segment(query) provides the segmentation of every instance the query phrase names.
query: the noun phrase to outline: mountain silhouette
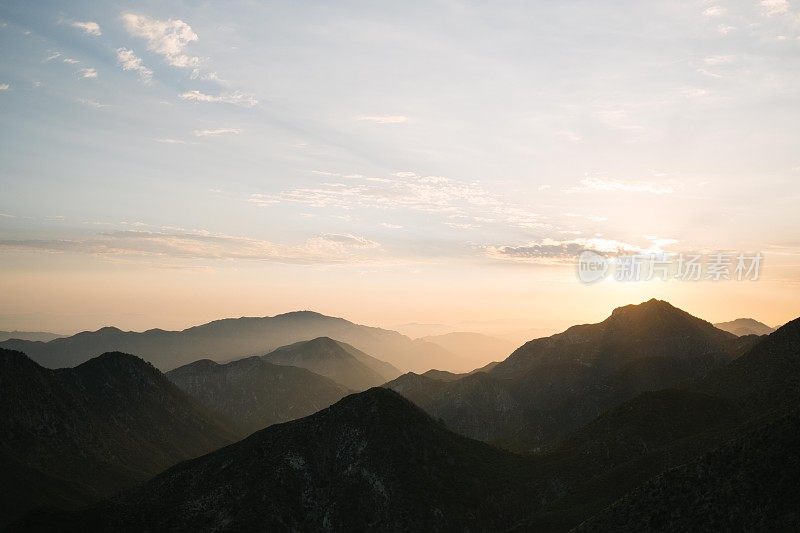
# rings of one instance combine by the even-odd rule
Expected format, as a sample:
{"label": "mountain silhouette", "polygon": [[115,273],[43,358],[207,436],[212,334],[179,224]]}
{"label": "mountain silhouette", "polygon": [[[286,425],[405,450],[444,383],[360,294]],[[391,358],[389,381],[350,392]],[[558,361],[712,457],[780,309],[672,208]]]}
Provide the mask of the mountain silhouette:
{"label": "mountain silhouette", "polygon": [[354,391],[361,391],[384,383],[400,375],[401,372],[391,365],[375,358],[347,344],[339,342],[328,337],[320,337],[307,341],[303,341],[279,348],[262,357],[268,362],[279,365],[287,365],[304,368],[330,379]]}
{"label": "mountain silhouette", "polygon": [[0,455],[3,495],[0,499],[0,523],[5,523],[33,507],[41,505],[69,508],[88,503],[144,480],[179,461],[198,456],[232,442],[235,436],[227,423],[184,394],[151,365],[134,356],[120,353],[107,353],[90,360],[75,368],[59,370],[45,369],[21,353],[0,349]]}
{"label": "mountain silhouette", "polygon": [[447,426],[466,435],[517,450],[531,450],[565,435],[596,417],[606,410],[645,391],[667,388],[684,381],[697,379],[733,359],[754,344],[758,338],[738,338],[663,301],[651,300],[640,304],[616,308],[605,321],[595,324],[573,326],[562,333],[528,342],[476,379],[477,374],[449,381],[403,376],[387,384],[416,403],[435,417],[443,419]]}
{"label": "mountain silhouette", "polygon": [[259,357],[251,357],[221,365],[211,360],[203,360],[188,364],[166,373],[166,377],[185,392],[204,405],[222,414],[235,425],[242,437],[270,425],[303,417],[325,408],[351,392],[345,387],[331,380],[302,368],[274,365]]}
{"label": "mountain silhouette", "polygon": [[249,317],[219,320],[180,331],[169,331],[154,329],[143,332],[126,332],[114,327],[108,327],[46,342],[11,340],[0,342],[0,347],[21,351],[43,366],[50,368],[72,367],[85,361],[99,353],[117,351],[136,354],[163,371],[167,371],[200,359],[211,359],[220,362],[256,355],[262,355],[283,346],[324,336],[346,343],[402,370],[422,372],[432,368],[462,368],[464,360],[437,345],[420,340],[412,340],[394,331],[355,324],[341,318],[330,317],[309,311],[299,311],[268,317]]}
{"label": "mountain silhouette", "polygon": [[753,335],[766,335],[772,333],[776,329],[751,318],[741,318],[727,322],[715,323],[714,326],[725,331],[732,333],[738,336]]}
{"label": "mountain silhouette", "polygon": [[244,440],[200,458],[177,465],[137,488],[75,514],[34,515],[25,527],[38,530],[193,531],[291,530],[376,531],[508,530],[529,512],[530,503],[536,500],[536,492],[529,480],[535,480],[528,460],[450,432],[401,396],[380,387],[347,397],[315,415],[262,430]]}
{"label": "mountain silhouette", "polygon": [[11,339],[17,339],[27,341],[34,341],[47,342],[65,336],[48,332],[36,332],[18,331],[14,331],[0,331],[0,341],[5,341]]}

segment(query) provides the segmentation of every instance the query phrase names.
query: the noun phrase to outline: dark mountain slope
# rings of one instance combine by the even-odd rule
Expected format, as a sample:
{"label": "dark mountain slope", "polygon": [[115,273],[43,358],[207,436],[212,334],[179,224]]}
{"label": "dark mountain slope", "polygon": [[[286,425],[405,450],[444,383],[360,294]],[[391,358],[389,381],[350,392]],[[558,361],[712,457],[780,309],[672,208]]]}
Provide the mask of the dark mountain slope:
{"label": "dark mountain slope", "polygon": [[776,329],[751,318],[741,318],[727,322],[715,323],[714,326],[725,331],[732,333],[739,336],[750,335],[766,335],[772,333]]}
{"label": "dark mountain slope", "polygon": [[423,381],[417,378],[400,378],[386,385],[403,394],[434,416],[442,418],[447,426],[468,436],[492,442],[514,450],[529,451],[563,436],[587,423],[608,409],[643,392],[671,387],[683,382],[701,378],[715,368],[728,362],[750,346],[756,338],[739,338],[662,301],[652,300],[644,303],[615,309],[609,318],[598,324],[576,326],[552,337],[531,341],[518,349],[507,359],[490,368],[485,377],[462,382],[468,378]]}
{"label": "dark mountain slope", "polygon": [[234,435],[224,422],[185,395],[152,366],[133,356],[117,353],[104,354],[75,368],[54,371],[43,368],[19,352],[0,350],[0,460],[3,464],[1,486],[10,489],[3,492],[1,522],[7,521],[31,507],[45,504],[65,507],[92,501],[143,480],[180,461],[206,453],[233,441]]}
{"label": "dark mountain slope", "polygon": [[242,436],[247,435],[270,425],[303,417],[323,409],[350,393],[347,388],[324,377],[302,368],[274,365],[257,356],[222,365],[209,360],[201,360],[168,372],[166,376],[181,389],[204,405],[221,413],[234,423]]}
{"label": "dark mountain slope", "polygon": [[800,526],[800,489],[797,482],[800,477],[800,411],[795,411],[781,419],[710,452],[698,459],[655,478],[618,501],[610,507],[579,526],[578,531],[794,531]]}
{"label": "dark mountain slope", "polygon": [[374,358],[351,346],[326,337],[321,337],[308,341],[304,341],[279,348],[262,357],[268,362],[279,365],[286,365],[304,368],[330,379],[355,391],[359,391],[382,384],[400,375],[400,371],[387,363]]}
{"label": "dark mountain slope", "polygon": [[710,373],[698,386],[699,390],[722,397],[736,399],[750,407],[763,410],[772,407],[781,407],[796,401],[800,398],[800,318],[788,323],[760,341],[748,352],[731,363]]}
{"label": "dark mountain slope", "polygon": [[444,368],[459,367],[463,362],[459,357],[434,344],[418,340],[412,340],[394,331],[359,325],[340,318],[331,317],[308,311],[281,314],[273,317],[225,319],[179,331],[150,330],[143,332],[124,332],[114,327],[106,327],[94,332],[85,332],[45,343],[11,340],[0,343],[0,347],[22,351],[44,366],[51,368],[69,367],[82,363],[98,353],[113,351],[135,353],[164,371],[204,358],[223,361],[263,354],[287,345],[324,336],[339,340],[404,370],[424,371],[434,367]]}
{"label": "dark mountain slope", "polygon": [[[348,397],[329,408],[307,418],[267,428],[234,445],[170,469],[141,487],[68,518],[61,516],[48,518],[53,529],[134,531],[151,530],[190,531],[204,530],[227,531],[258,530],[396,531],[501,530],[510,528],[528,513],[538,496],[526,481],[534,478],[527,460],[451,433],[403,398],[389,390],[378,388]],[[42,518],[35,524],[43,530]]]}

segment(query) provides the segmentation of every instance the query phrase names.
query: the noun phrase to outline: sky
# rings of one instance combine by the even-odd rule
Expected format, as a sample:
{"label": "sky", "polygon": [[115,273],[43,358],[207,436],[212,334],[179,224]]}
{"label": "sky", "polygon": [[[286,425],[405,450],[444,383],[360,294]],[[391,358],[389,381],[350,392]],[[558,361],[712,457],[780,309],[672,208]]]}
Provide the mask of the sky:
{"label": "sky", "polygon": [[[602,320],[614,307],[658,297],[714,322],[748,315],[775,326],[800,315],[800,1],[568,2],[83,2],[0,2],[0,329],[45,330],[66,333],[112,325],[125,329],[180,328],[228,316],[265,316],[305,308],[384,328],[413,322],[451,325],[453,329],[494,332],[527,328],[562,329],[571,324]],[[678,256],[701,255],[706,266],[718,252],[731,259],[730,277],[687,279],[616,280],[582,283],[575,272],[580,250],[596,250],[613,263],[626,254],[669,254],[674,269]],[[735,279],[736,256],[761,257],[757,279]]]}

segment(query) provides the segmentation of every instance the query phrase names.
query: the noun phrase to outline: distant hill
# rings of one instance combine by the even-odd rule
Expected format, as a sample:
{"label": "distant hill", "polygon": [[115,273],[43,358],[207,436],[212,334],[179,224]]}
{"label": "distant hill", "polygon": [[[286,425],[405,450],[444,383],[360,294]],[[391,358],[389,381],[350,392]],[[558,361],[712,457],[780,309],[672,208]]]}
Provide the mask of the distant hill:
{"label": "distant hill", "polygon": [[47,342],[59,338],[64,337],[64,335],[47,332],[9,331],[0,331],[0,342],[12,339],[17,339],[29,341]]}
{"label": "distant hill", "polygon": [[55,370],[45,369],[21,353],[0,349],[0,465],[0,486],[4,487],[0,500],[0,524],[6,523],[33,507],[41,505],[70,508],[86,504],[142,481],[180,461],[198,456],[232,442],[236,436],[226,423],[183,393],[151,365],[134,356],[118,353],[107,353],[71,369]]}
{"label": "distant hill", "polygon": [[235,425],[241,437],[271,425],[307,416],[332,404],[351,392],[347,388],[324,377],[302,368],[270,364],[261,357],[251,357],[220,365],[212,360],[201,360],[167,372],[166,377],[184,391],[204,405],[224,415]]}
{"label": "distant hill", "polygon": [[307,369],[315,373],[326,377],[354,391],[361,391],[384,383],[398,376],[402,373],[391,365],[375,358],[345,343],[339,342],[328,337],[321,337],[307,341],[303,341],[279,348],[262,357],[264,360],[277,365],[288,365]]}
{"label": "distant hill", "polygon": [[405,399],[388,390],[376,388],[346,398],[327,409],[304,419],[269,427],[236,444],[193,461],[185,462],[159,475],[145,485],[73,515],[33,516],[27,527],[40,530],[189,531],[293,530],[298,531],[467,531],[508,530],[520,521],[538,497],[530,481],[535,479],[528,460],[451,433]]}
{"label": "distant hill", "polygon": [[751,318],[741,318],[727,322],[715,323],[714,326],[725,331],[732,333],[738,336],[751,335],[766,335],[772,333],[775,329]]}
{"label": "distant hill", "polygon": [[735,358],[756,342],[758,338],[739,338],[662,301],[652,300],[645,303],[618,308],[602,323],[576,326],[556,335],[528,342],[482,375],[474,374],[457,380],[421,379],[417,376],[403,376],[386,385],[410,399],[437,418],[442,418],[448,427],[466,435],[521,450],[532,449],[560,437],[588,422],[606,410],[645,391],[662,389],[687,380],[696,379]]}
{"label": "distant hill", "polygon": [[423,337],[422,340],[436,344],[453,353],[457,354],[471,363],[471,368],[452,369],[450,370],[465,372],[493,361],[504,360],[517,346],[509,341],[478,333],[466,332],[454,332],[441,335]]}
{"label": "distant hill", "polygon": [[431,368],[458,369],[464,367],[464,360],[437,345],[419,340],[412,340],[394,331],[355,324],[344,319],[331,317],[308,311],[300,311],[271,317],[224,319],[179,331],[150,330],[143,332],[125,332],[113,327],[106,327],[93,332],[85,332],[47,342],[10,340],[0,343],[0,347],[22,351],[47,368],[59,368],[77,365],[101,353],[112,351],[135,353],[164,371],[204,358],[221,362],[254,355],[262,355],[283,346],[324,336],[349,344],[362,351],[405,371],[425,371]]}

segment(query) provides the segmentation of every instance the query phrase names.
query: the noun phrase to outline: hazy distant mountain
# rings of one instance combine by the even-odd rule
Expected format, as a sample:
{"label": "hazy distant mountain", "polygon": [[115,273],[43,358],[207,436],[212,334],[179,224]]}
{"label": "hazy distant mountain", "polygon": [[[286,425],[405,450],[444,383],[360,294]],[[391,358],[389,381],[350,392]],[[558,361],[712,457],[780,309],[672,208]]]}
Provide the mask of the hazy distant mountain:
{"label": "hazy distant mountain", "polygon": [[234,423],[242,437],[273,424],[301,418],[325,408],[351,392],[346,387],[303,368],[271,364],[260,357],[251,357],[220,365],[212,360],[201,360],[178,368],[166,373],[167,377],[181,389],[204,405],[221,413]]}
{"label": "hazy distant mountain", "polygon": [[180,461],[201,455],[233,441],[235,436],[226,423],[183,393],[151,365],[134,356],[118,353],[107,353],[72,369],[52,370],[43,368],[21,353],[0,349],[0,484],[3,488],[0,498],[0,523],[7,522],[32,507],[42,505],[70,508],[93,501],[145,479]]}
{"label": "hazy distant mountain", "polygon": [[419,338],[434,335],[441,335],[455,331],[457,328],[448,324],[424,323],[408,323],[391,326],[391,329],[399,332],[412,338]]}
{"label": "hazy distant mountain", "polygon": [[741,318],[727,322],[715,323],[714,326],[725,331],[732,333],[738,336],[751,335],[766,335],[772,333],[775,329],[751,318]]}
{"label": "hazy distant mountain", "polygon": [[326,410],[306,418],[261,430],[243,441],[193,461],[183,462],[144,485],[70,517],[31,518],[41,530],[49,529],[41,522],[49,520],[50,529],[137,531],[242,531],[246,530],[303,531],[481,531],[509,529],[528,513],[538,496],[531,487],[536,478],[530,470],[530,461],[451,433],[402,397],[386,389],[373,389],[348,397]]}
{"label": "hazy distant mountain", "polygon": [[472,368],[454,369],[456,371],[467,371],[479,366],[483,366],[489,362],[503,360],[518,346],[505,340],[478,333],[466,332],[454,332],[449,334],[423,337],[424,341],[435,343],[449,351],[469,360],[472,364]]}
{"label": "hazy distant mountain", "polygon": [[31,341],[47,342],[65,336],[63,335],[47,332],[36,332],[18,331],[0,331],[0,341],[5,341],[11,339],[17,339]]}
{"label": "hazy distant mountain", "polygon": [[320,337],[309,341],[303,341],[279,348],[262,357],[268,362],[279,365],[288,365],[307,369],[315,373],[326,377],[354,391],[361,391],[384,383],[398,376],[402,373],[391,365],[375,358],[347,344],[325,337]]}
{"label": "hazy distant mountain", "polygon": [[271,317],[255,318],[224,319],[179,331],[150,330],[143,332],[124,332],[114,327],[106,327],[94,332],[85,332],[45,343],[11,340],[0,343],[0,347],[22,351],[44,366],[54,368],[73,366],[87,360],[97,354],[109,351],[120,351],[137,354],[164,371],[204,358],[221,361],[263,354],[292,343],[326,336],[351,345],[400,369],[422,372],[431,368],[456,369],[463,367],[463,359],[434,344],[419,340],[412,340],[394,331],[359,325],[340,318],[330,317],[308,311],[300,311]]}
{"label": "hazy distant mountain", "polygon": [[401,377],[386,385],[403,394],[436,417],[442,418],[449,427],[466,435],[498,443],[515,449],[535,447],[584,424],[608,409],[644,391],[662,389],[686,380],[699,378],[714,368],[731,360],[752,344],[757,339],[738,338],[662,301],[653,300],[615,309],[611,316],[601,323],[576,326],[551,337],[529,341],[478,379],[476,375],[453,381]]}

